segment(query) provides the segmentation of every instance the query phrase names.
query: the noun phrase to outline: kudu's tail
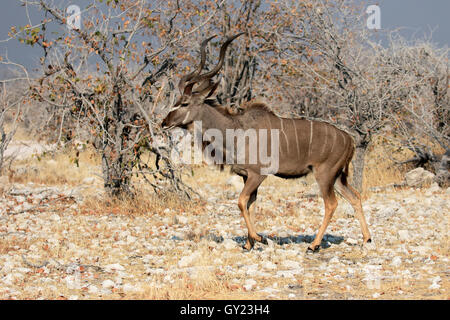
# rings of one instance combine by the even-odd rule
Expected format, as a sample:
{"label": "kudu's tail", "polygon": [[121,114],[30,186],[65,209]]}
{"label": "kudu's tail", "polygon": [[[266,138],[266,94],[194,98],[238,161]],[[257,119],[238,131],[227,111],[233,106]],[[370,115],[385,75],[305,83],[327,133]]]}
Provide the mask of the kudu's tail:
{"label": "kudu's tail", "polygon": [[350,164],[355,152],[355,145],[353,144],[348,156],[346,160],[346,162],[342,172],[340,176],[341,181],[344,186],[347,186],[348,184],[348,180],[347,180],[349,173],[349,168]]}

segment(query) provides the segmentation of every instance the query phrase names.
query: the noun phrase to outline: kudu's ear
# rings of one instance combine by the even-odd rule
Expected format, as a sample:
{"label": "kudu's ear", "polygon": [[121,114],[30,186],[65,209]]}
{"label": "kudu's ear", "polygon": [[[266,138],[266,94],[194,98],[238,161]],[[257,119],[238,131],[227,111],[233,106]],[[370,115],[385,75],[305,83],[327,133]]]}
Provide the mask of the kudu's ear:
{"label": "kudu's ear", "polygon": [[192,95],[192,91],[193,87],[195,84],[195,82],[194,82],[187,84],[183,91],[183,96],[188,96]]}
{"label": "kudu's ear", "polygon": [[205,98],[204,103],[211,107],[215,107],[214,108],[218,107],[222,107],[219,103],[215,98],[209,98],[211,99],[206,99]]}
{"label": "kudu's ear", "polygon": [[205,99],[206,99],[214,95],[216,90],[217,89],[220,82],[220,80],[219,80],[213,84],[211,89]]}

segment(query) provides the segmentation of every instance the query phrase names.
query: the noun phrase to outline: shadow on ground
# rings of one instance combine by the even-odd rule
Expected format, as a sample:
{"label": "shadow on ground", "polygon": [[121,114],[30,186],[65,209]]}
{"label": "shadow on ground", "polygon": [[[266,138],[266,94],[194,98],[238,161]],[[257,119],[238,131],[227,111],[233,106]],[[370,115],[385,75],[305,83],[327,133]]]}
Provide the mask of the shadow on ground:
{"label": "shadow on ground", "polygon": [[[316,235],[303,235],[305,234],[286,236],[288,237],[269,236],[261,234],[262,237],[271,240],[279,245],[284,245],[292,243],[298,243],[296,244],[305,243],[311,243],[314,239]],[[344,241],[344,237],[340,236],[336,236],[329,234],[325,234],[322,240],[321,244],[321,248],[326,248],[330,247],[330,243],[333,244],[339,244]],[[224,241],[223,237],[211,233],[207,235],[199,238],[205,238],[216,243],[220,243]],[[241,246],[245,244],[247,237],[236,236],[236,237],[231,238]],[[172,240],[184,240],[177,237],[173,237]]]}
{"label": "shadow on ground", "polygon": [[[273,236],[269,236],[262,234],[260,235],[264,238],[266,238],[271,240],[279,245],[283,245],[293,243],[298,243],[296,244],[305,243],[311,243],[314,239],[316,235],[306,235],[302,234],[298,235],[293,235],[285,237]],[[321,248],[326,248],[330,247],[330,243],[333,244],[340,244],[345,239],[341,236],[336,236],[328,234],[325,234],[322,240],[321,244]],[[232,239],[238,243],[243,245],[246,241],[248,237],[233,237]]]}

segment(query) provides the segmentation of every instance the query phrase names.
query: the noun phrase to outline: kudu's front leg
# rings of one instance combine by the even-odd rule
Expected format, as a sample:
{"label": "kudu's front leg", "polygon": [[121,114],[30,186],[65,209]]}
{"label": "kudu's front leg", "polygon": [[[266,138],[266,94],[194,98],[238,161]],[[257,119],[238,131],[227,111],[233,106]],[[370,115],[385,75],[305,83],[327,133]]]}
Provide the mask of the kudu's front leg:
{"label": "kudu's front leg", "polygon": [[337,206],[337,201],[334,190],[334,184],[335,180],[334,175],[326,174],[327,168],[320,168],[315,172],[316,180],[320,188],[324,203],[325,209],[325,214],[321,225],[317,233],[315,238],[311,244],[307,249],[307,253],[318,252],[320,247],[320,245],[328,225],[330,221]]}
{"label": "kudu's front leg", "polygon": [[257,189],[262,182],[267,176],[263,176],[249,173],[248,177],[244,179],[245,184],[238,201],[238,205],[244,218],[248,231],[248,237],[246,243],[243,247],[246,250],[250,250],[253,248],[255,241],[264,242],[264,238],[257,234],[252,219],[250,212],[253,214],[254,208],[254,204],[256,199],[257,193]]}

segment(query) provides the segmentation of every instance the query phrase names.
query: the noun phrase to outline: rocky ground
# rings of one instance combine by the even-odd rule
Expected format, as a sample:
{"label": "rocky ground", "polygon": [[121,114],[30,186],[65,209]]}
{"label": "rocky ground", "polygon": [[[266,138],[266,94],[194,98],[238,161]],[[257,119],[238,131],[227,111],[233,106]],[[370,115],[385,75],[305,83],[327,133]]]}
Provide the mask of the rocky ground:
{"label": "rocky ground", "polygon": [[0,199],[0,299],[268,299],[446,299],[450,298],[449,285],[448,215],[450,204],[450,190],[434,186],[421,189],[389,189],[371,193],[362,204],[377,248],[366,252],[361,249],[362,234],[350,206],[341,199],[318,254],[305,255],[307,244],[311,242],[323,216],[323,202],[314,190],[300,182],[267,179],[260,189],[256,217],[258,231],[270,237],[269,245],[256,244],[255,249],[246,253],[241,249],[246,237],[245,225],[236,204],[240,182],[230,179],[227,183],[210,183],[198,177],[198,189],[205,199],[204,207],[197,212],[167,209],[161,212],[144,212],[139,215],[123,215],[110,212],[83,213],[80,208],[83,200],[81,188],[13,184],[6,186]]}

